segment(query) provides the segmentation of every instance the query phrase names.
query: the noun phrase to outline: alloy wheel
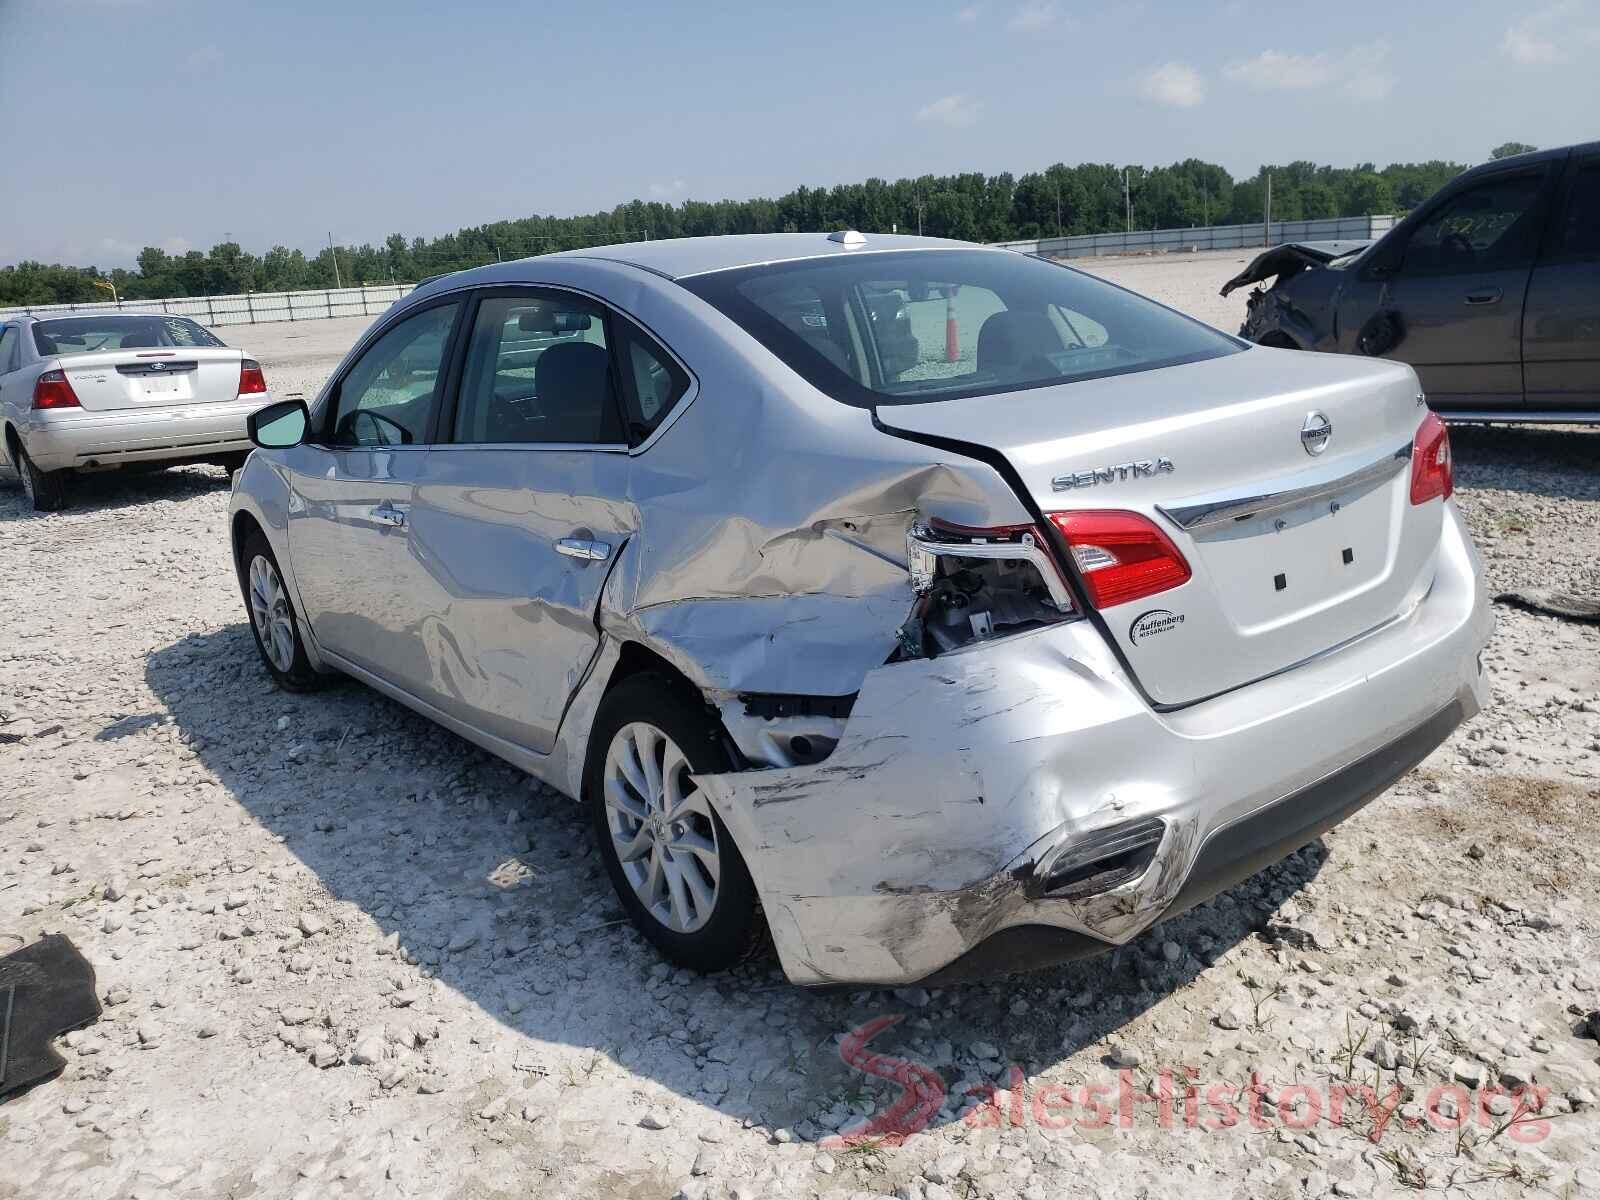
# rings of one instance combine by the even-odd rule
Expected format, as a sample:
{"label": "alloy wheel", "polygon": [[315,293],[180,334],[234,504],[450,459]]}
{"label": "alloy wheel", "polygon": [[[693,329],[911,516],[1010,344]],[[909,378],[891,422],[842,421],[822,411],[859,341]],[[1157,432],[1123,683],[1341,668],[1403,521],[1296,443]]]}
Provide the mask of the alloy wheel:
{"label": "alloy wheel", "polygon": [[293,666],[295,654],[295,637],[288,597],[274,564],[262,554],[252,559],[249,571],[249,591],[251,614],[260,640],[269,660],[278,671],[288,673]]}
{"label": "alloy wheel", "polygon": [[612,843],[624,874],[644,908],[666,928],[682,935],[704,927],[715,909],[721,870],[717,830],[706,795],[695,786],[688,758],[669,736],[650,723],[636,722],[623,726],[613,737],[606,758],[603,777],[605,812]]}

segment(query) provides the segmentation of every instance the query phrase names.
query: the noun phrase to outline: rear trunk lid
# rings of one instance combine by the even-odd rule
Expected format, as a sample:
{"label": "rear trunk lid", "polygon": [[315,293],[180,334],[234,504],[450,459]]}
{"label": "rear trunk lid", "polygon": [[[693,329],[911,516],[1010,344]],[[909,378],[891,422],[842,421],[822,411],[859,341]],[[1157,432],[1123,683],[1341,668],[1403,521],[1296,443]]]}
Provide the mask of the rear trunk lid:
{"label": "rear trunk lid", "polygon": [[1151,518],[1182,552],[1193,573],[1187,583],[1101,611],[1105,626],[1148,695],[1162,706],[1193,702],[1274,674],[1377,628],[1415,607],[1432,581],[1443,503],[1410,504],[1410,447],[1425,410],[1413,372],[1401,364],[1256,347],[1209,361],[993,396],[879,408],[878,419],[888,429],[980,445],[1005,457],[1039,511],[1128,510]]}
{"label": "rear trunk lid", "polygon": [[105,411],[200,405],[233,401],[238,398],[242,352],[235,348],[177,347],[156,349],[134,349],[62,355],[57,360],[85,411]]}

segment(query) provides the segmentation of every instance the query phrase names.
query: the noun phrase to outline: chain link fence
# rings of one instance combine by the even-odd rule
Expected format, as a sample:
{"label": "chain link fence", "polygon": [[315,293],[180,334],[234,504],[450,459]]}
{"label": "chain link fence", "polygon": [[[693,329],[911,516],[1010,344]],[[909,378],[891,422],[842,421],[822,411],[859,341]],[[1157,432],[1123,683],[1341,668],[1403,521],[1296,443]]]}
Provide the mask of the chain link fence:
{"label": "chain link fence", "polygon": [[1378,237],[1394,226],[1396,219],[1392,214],[1312,220],[1257,222],[1240,225],[1214,226],[1078,235],[996,243],[1002,247],[1050,258],[1094,257],[1157,253],[1173,253],[1262,247],[1293,242],[1364,240]]}

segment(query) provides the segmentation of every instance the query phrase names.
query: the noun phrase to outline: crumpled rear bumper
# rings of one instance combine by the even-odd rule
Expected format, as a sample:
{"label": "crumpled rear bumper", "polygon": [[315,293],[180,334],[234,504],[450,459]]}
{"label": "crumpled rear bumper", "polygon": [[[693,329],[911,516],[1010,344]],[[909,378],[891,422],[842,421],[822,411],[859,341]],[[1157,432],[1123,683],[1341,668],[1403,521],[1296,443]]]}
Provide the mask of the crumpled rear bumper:
{"label": "crumpled rear bumper", "polygon": [[[1180,711],[1159,714],[1143,701],[1092,624],[1077,621],[928,660],[888,665],[867,675],[838,748],[820,765],[700,777],[748,861],[785,971],[800,984],[897,984],[1003,973],[1111,947],[1301,846],[1378,794],[1479,708],[1485,694],[1478,657],[1492,627],[1477,560],[1453,507],[1448,505],[1434,586],[1415,610],[1358,641],[1274,677]],[[1091,895],[1055,895],[1037,870],[1061,851],[1152,820],[1159,823],[1159,843],[1137,875]]]}

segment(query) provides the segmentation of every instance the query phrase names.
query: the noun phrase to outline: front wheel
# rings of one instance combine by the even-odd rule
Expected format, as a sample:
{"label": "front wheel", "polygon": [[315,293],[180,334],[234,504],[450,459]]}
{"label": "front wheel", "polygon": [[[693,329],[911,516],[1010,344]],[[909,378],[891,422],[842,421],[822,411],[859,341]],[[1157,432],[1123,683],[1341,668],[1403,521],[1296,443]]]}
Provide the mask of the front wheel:
{"label": "front wheel", "polygon": [[602,858],[617,893],[634,924],[669,960],[702,972],[720,971],[736,964],[759,947],[764,925],[751,876],[729,832],[691,776],[696,773],[728,770],[728,759],[717,738],[718,728],[695,696],[662,675],[646,674],[626,679],[603,699],[591,734],[584,788]]}
{"label": "front wheel", "polygon": [[310,664],[298,626],[299,622],[272,551],[264,536],[257,529],[246,536],[242,551],[244,596],[254,639],[263,662],[276,682],[286,690],[298,692],[315,690],[326,682]]}

